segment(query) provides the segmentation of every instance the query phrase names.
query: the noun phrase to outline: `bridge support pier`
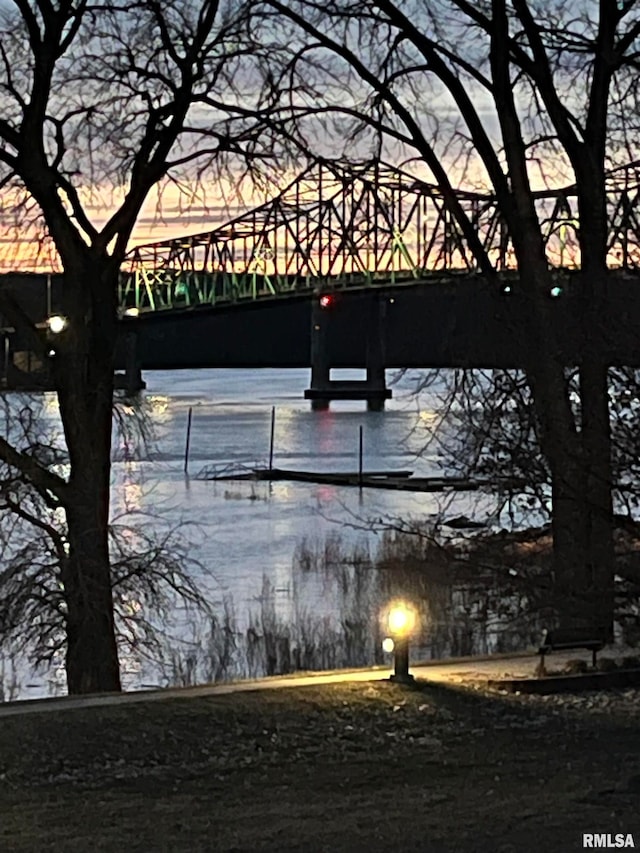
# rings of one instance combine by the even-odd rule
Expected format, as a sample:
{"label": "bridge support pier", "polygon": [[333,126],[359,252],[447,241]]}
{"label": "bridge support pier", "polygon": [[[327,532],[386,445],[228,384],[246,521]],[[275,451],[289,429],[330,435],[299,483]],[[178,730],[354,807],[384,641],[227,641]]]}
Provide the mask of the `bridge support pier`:
{"label": "bridge support pier", "polygon": [[124,390],[128,396],[132,396],[147,387],[142,377],[142,373],[139,365],[137,353],[137,332],[127,332],[125,339],[125,369],[124,373],[115,373],[114,386],[117,389]]}
{"label": "bridge support pier", "polygon": [[311,366],[311,381],[310,388],[305,391],[305,399],[311,399],[312,410],[328,410],[331,397],[327,395],[331,385],[330,373],[328,331],[329,313],[321,305],[319,297],[315,296],[312,302],[311,319],[311,350],[310,354]]}
{"label": "bridge support pier", "polygon": [[386,305],[377,293],[373,293],[369,305],[369,314],[367,318],[367,345],[364,357],[366,372],[366,380],[331,380],[328,330],[332,308],[323,305],[319,296],[313,299],[311,314],[311,386],[304,392],[305,399],[311,400],[312,410],[323,410],[328,408],[331,400],[366,400],[368,409],[374,411],[384,410],[384,401],[392,396],[391,390],[387,389],[385,375],[384,325]]}
{"label": "bridge support pier", "polygon": [[374,293],[370,303],[367,333],[366,370],[366,386],[369,393],[367,400],[368,409],[374,411],[380,411],[384,409],[384,401],[392,397],[392,392],[386,388],[385,365],[385,335],[386,301],[380,297],[380,293]]}

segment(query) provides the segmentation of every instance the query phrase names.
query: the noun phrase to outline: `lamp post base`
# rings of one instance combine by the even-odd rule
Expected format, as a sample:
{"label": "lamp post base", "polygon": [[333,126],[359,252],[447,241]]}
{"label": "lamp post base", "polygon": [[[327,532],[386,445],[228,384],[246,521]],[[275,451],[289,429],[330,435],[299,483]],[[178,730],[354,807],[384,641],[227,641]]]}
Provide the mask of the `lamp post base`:
{"label": "lamp post base", "polygon": [[394,653],[394,673],[389,677],[392,682],[408,684],[413,683],[414,679],[409,670],[409,642],[408,637],[398,637],[395,642]]}
{"label": "lamp post base", "polygon": [[392,682],[404,684],[413,684],[415,679],[413,675],[409,673],[395,673],[390,676],[389,680]]}

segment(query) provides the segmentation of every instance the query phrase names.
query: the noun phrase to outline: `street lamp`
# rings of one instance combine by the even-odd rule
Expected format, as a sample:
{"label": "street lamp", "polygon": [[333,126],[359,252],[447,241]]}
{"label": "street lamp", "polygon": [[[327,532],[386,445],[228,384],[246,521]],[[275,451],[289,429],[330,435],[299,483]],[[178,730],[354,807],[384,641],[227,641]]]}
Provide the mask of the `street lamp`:
{"label": "street lamp", "polygon": [[405,601],[395,601],[388,607],[386,618],[387,628],[393,642],[394,662],[394,672],[389,679],[394,682],[405,683],[412,683],[414,678],[409,672],[409,638],[414,629],[416,621],[416,613],[414,608]]}

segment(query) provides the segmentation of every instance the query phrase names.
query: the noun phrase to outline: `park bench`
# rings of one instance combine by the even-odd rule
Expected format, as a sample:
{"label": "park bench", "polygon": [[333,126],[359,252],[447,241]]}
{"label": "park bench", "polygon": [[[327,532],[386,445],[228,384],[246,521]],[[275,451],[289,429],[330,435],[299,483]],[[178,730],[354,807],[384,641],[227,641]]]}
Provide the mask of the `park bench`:
{"label": "park bench", "polygon": [[606,633],[603,628],[581,627],[558,628],[552,630],[544,629],[541,643],[538,652],[541,658],[541,668],[544,668],[544,659],[546,654],[555,651],[561,651],[573,649],[584,649],[592,651],[592,664],[595,669],[597,651],[601,650],[606,642]]}

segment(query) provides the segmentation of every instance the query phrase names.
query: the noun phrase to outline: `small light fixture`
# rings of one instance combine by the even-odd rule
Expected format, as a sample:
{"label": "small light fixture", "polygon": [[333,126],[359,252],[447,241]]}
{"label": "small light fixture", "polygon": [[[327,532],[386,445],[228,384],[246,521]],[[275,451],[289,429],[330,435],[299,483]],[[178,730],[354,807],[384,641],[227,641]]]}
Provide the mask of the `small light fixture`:
{"label": "small light fixture", "polygon": [[140,312],[138,307],[132,306],[133,307],[126,308],[124,312],[124,316],[131,317],[138,317]]}
{"label": "small light fixture", "polygon": [[408,635],[412,630],[415,623],[415,612],[404,602],[398,602],[390,607],[387,619],[389,630],[393,635]]}
{"label": "small light fixture", "polygon": [[53,315],[48,318],[47,323],[50,332],[54,334],[58,334],[62,332],[67,326],[67,320],[64,316],[58,315]]}
{"label": "small light fixture", "polygon": [[409,639],[416,625],[416,612],[414,607],[405,601],[395,601],[388,607],[386,615],[387,628],[389,632],[394,656],[394,673],[390,676],[391,681],[403,683],[412,683],[414,679],[409,672]]}

